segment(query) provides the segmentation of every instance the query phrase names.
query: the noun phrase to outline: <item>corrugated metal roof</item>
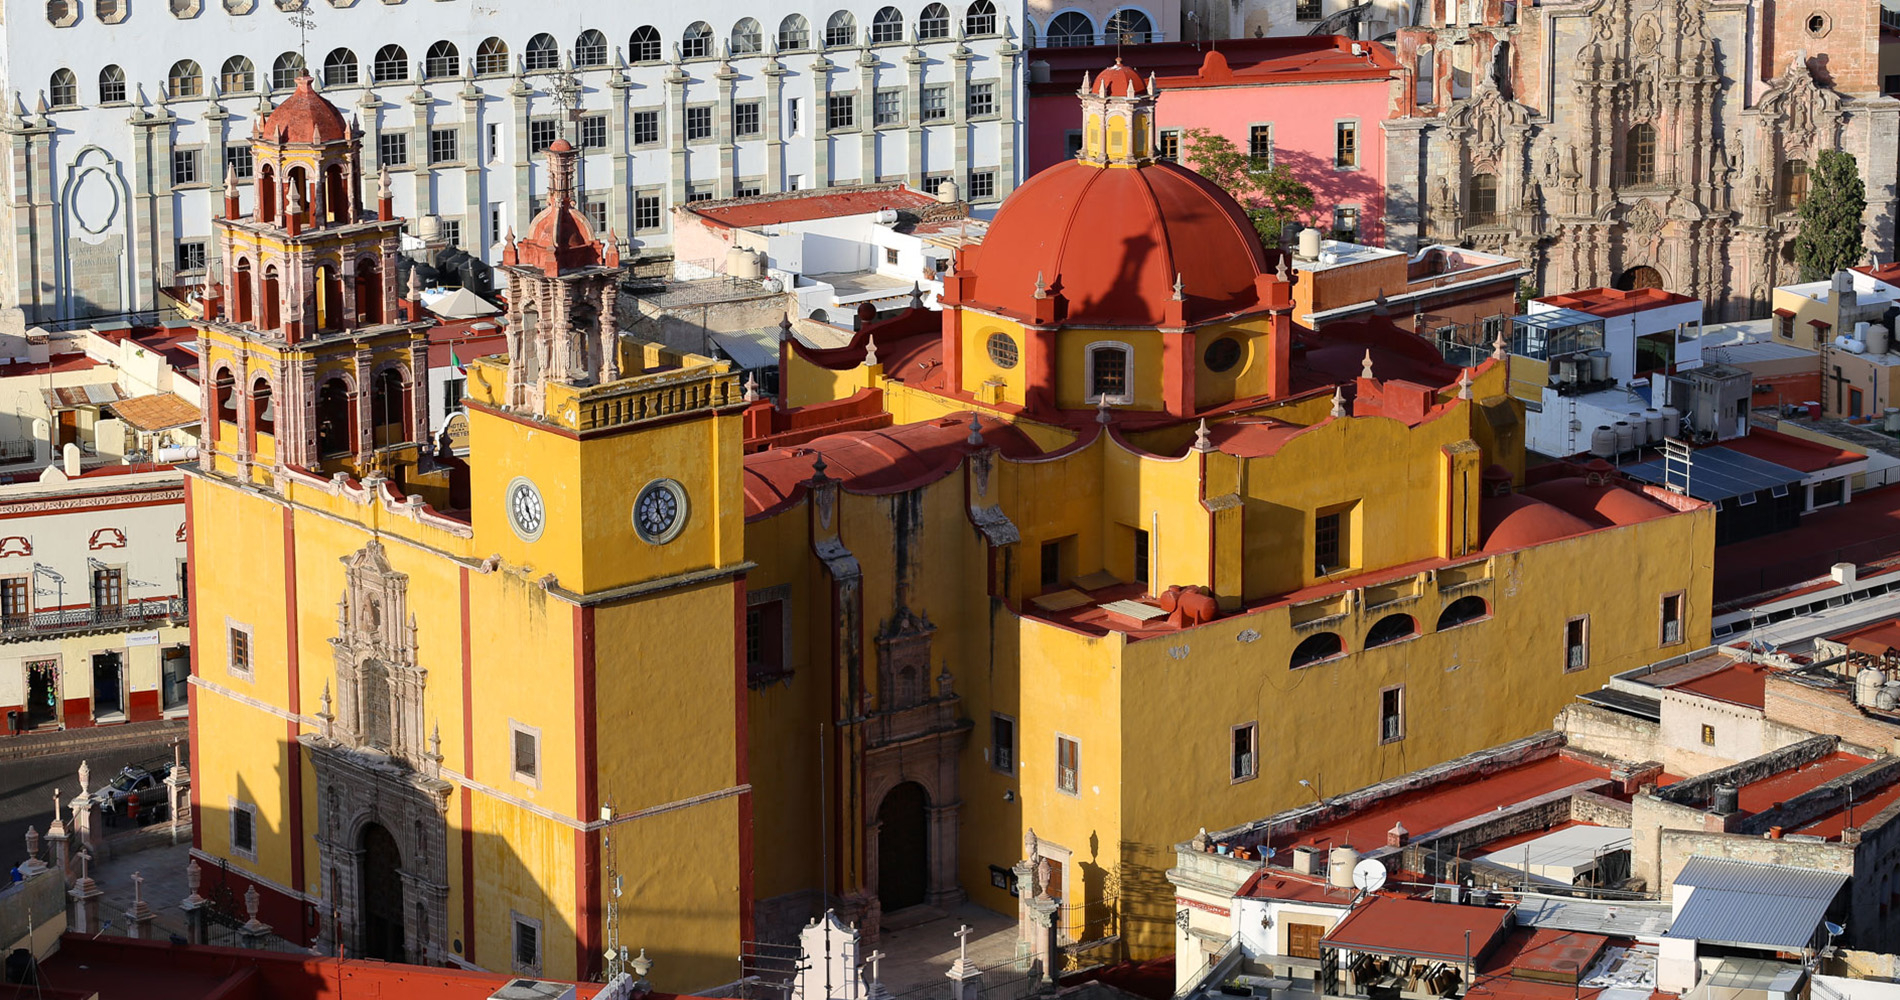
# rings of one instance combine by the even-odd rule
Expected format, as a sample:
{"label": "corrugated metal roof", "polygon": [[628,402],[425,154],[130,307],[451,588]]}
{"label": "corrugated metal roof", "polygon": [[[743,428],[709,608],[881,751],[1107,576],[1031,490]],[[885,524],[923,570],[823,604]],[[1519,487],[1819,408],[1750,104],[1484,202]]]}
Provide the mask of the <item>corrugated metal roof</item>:
{"label": "corrugated metal roof", "polygon": [[1695,888],[1665,936],[1677,939],[1694,939],[1702,942],[1784,949],[1801,949],[1813,944],[1831,899],[1773,896],[1769,894],[1714,888]]}
{"label": "corrugated metal roof", "polygon": [[1660,721],[1660,699],[1640,696],[1619,689],[1605,688],[1579,695],[1580,700],[1596,704],[1609,709],[1651,721]]}
{"label": "corrugated metal roof", "polygon": [[1814,869],[1700,856],[1695,856],[1688,861],[1674,880],[1674,884],[1690,886],[1699,889],[1717,889],[1793,899],[1817,899],[1830,902],[1847,880],[1847,875]]}

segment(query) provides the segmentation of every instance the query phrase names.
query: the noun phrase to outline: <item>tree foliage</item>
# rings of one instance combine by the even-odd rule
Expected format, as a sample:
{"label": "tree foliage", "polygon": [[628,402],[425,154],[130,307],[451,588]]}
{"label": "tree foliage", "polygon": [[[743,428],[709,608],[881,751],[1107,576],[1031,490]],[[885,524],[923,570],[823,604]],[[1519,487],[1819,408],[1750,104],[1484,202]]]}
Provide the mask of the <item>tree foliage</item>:
{"label": "tree foliage", "polygon": [[1286,226],[1302,221],[1315,204],[1314,192],[1297,179],[1285,165],[1264,166],[1243,152],[1228,137],[1200,128],[1186,130],[1182,138],[1182,156],[1185,163],[1229,193],[1247,213],[1261,242],[1270,249],[1280,246]]}
{"label": "tree foliage", "polygon": [[1838,271],[1861,263],[1866,254],[1863,237],[1866,202],[1865,184],[1859,173],[1856,158],[1850,153],[1829,150],[1819,153],[1809,177],[1809,193],[1799,207],[1800,229],[1794,244],[1795,257],[1803,281],[1825,280]]}

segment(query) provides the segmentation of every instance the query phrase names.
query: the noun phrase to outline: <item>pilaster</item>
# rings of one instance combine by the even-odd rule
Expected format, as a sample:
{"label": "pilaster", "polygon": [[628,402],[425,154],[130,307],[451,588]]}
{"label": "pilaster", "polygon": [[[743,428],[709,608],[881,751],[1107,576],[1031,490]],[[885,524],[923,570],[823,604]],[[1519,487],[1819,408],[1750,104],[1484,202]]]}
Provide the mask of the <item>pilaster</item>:
{"label": "pilaster", "polygon": [[926,128],[922,119],[925,69],[928,61],[919,47],[913,44],[904,56],[908,97],[906,143],[906,182],[914,189],[922,189],[925,170],[925,144]]}
{"label": "pilaster", "polygon": [[764,133],[766,137],[766,167],[763,193],[775,194],[784,191],[784,155],[785,139],[782,125],[783,113],[783,82],[787,71],[774,54],[768,56],[763,70],[766,86]]}
{"label": "pilaster", "polygon": [[827,187],[832,184],[828,106],[831,87],[831,73],[835,66],[822,52],[811,65],[813,98],[809,126],[812,142],[813,182],[815,187]]}

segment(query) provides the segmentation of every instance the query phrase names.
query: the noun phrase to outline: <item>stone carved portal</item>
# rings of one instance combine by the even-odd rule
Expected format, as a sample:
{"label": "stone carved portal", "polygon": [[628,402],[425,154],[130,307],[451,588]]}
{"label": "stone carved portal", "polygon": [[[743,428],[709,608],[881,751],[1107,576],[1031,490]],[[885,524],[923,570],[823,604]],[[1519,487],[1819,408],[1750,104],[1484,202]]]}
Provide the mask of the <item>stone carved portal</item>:
{"label": "stone carved portal", "polygon": [[338,606],[338,634],[331,641],[335,654],[335,714],[326,689],[318,733],[302,736],[319,788],[317,834],[324,911],[320,939],[330,952],[423,964],[442,964],[450,953],[443,937],[448,926],[447,809],[453,786],[441,779],[436,739],[423,739],[423,693],[427,672],[419,664],[415,621],[406,613],[407,576],[392,569],[380,544],[374,541],[344,560],[347,586]]}

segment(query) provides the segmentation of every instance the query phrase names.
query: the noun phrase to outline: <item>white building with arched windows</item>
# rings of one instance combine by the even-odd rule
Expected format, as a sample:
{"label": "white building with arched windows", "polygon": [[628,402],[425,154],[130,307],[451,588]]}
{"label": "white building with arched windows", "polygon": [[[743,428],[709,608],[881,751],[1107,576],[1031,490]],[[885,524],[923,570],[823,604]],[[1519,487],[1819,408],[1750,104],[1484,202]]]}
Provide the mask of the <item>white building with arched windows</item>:
{"label": "white building with arched windows", "polygon": [[0,241],[0,307],[7,323],[34,323],[155,310],[165,289],[202,285],[218,256],[208,248],[224,175],[249,179],[251,130],[292,88],[305,63],[329,99],[352,116],[371,166],[390,167],[395,205],[414,236],[431,234],[494,263],[508,230],[524,229],[545,186],[539,152],[561,135],[583,151],[577,187],[586,213],[632,252],[669,246],[673,204],[892,180],[927,189],[953,177],[973,204],[1000,201],[1020,179],[1022,7],[996,0],[831,1],[809,8],[747,0],[708,0],[683,6],[618,3],[588,5],[462,0],[0,0],[1,141],[9,157],[0,206],[10,238]]}

